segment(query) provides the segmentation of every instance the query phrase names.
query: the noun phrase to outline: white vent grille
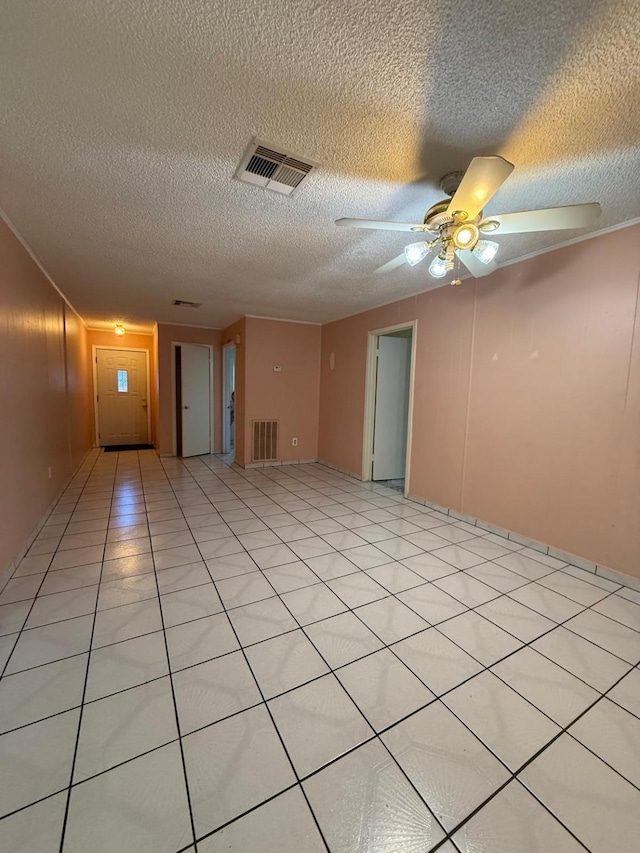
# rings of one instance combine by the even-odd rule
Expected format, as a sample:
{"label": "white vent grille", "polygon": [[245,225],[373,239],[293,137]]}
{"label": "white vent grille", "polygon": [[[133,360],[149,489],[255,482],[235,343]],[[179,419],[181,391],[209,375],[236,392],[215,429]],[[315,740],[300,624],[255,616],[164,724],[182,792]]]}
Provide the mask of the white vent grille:
{"label": "white vent grille", "polygon": [[235,175],[238,180],[258,186],[286,195],[293,195],[316,165],[314,162],[299,157],[284,149],[278,149],[254,139],[247,150]]}
{"label": "white vent grille", "polygon": [[253,438],[252,461],[257,462],[276,461],[278,458],[278,421],[253,420],[252,422],[253,428]]}

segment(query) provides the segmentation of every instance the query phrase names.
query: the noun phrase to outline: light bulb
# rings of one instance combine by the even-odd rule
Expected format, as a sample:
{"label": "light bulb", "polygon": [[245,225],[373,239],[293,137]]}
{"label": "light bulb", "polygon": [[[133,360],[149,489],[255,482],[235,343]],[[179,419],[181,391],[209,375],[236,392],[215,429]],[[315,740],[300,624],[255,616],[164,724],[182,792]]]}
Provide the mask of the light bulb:
{"label": "light bulb", "polygon": [[123,325],[121,324],[116,324],[114,330],[116,335],[121,336],[125,334],[125,329]]}
{"label": "light bulb", "polygon": [[473,253],[482,264],[490,264],[497,252],[499,246],[496,242],[484,240],[479,240],[473,250]]}
{"label": "light bulb", "polygon": [[471,249],[477,242],[479,238],[479,232],[477,227],[473,224],[463,224],[457,228],[453,236],[453,240],[456,247],[462,249]]}
{"label": "light bulb", "polygon": [[429,272],[431,276],[438,278],[444,277],[447,273],[447,263],[445,258],[441,258],[440,256],[436,256],[432,261],[429,267]]}
{"label": "light bulb", "polygon": [[415,265],[425,258],[429,252],[429,247],[427,242],[422,241],[410,244],[404,248],[406,261],[409,265]]}

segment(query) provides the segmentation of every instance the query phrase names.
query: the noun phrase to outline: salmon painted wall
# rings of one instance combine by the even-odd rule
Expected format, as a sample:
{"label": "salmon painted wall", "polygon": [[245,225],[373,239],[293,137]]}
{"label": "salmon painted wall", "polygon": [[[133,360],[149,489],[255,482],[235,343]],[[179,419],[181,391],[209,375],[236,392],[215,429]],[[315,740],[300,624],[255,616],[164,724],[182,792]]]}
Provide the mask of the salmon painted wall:
{"label": "salmon painted wall", "polygon": [[89,419],[90,400],[86,332],[84,324],[67,305],[5,223],[0,220],[0,397],[2,404],[0,429],[0,573],[19,554],[58,494],[68,481],[91,446]]}
{"label": "salmon painted wall", "polygon": [[235,461],[240,465],[245,466],[245,429],[246,419],[245,412],[246,404],[245,397],[246,331],[246,319],[242,318],[224,330],[221,335],[221,347],[230,342],[236,344],[234,412],[235,432]]}
{"label": "salmon painted wall", "polygon": [[[252,420],[279,420],[279,453],[281,461],[292,461],[318,458],[319,391],[320,371],[321,327],[315,325],[269,320],[247,317],[245,337],[245,415],[244,422],[246,462],[251,462]],[[274,372],[274,364],[283,367],[281,372]],[[294,447],[291,442],[294,437],[298,439],[298,445]]]}
{"label": "salmon painted wall", "polygon": [[173,454],[173,436],[175,412],[175,404],[172,377],[173,370],[172,357],[172,343],[188,343],[209,345],[213,346],[214,370],[213,392],[214,400],[214,452],[221,450],[221,401],[222,397],[221,382],[221,330],[158,323],[157,330],[158,374],[158,427],[156,447],[160,453]]}
{"label": "salmon painted wall", "polygon": [[[155,379],[157,368],[156,353],[152,334],[139,334],[126,332],[124,336],[117,336],[113,330],[97,330],[89,329],[88,334],[88,353],[91,384],[93,389],[93,346],[115,347],[119,349],[143,349],[148,351],[149,365],[149,374],[148,403],[150,407],[150,424],[151,434],[148,442],[157,446],[158,429],[157,424],[157,395]],[[92,403],[91,410],[92,440],[96,443],[95,408]],[[95,400],[96,388],[93,392]]]}
{"label": "salmon painted wall", "polygon": [[484,280],[465,280],[460,288],[446,287],[323,326],[319,458],[347,470],[361,474],[367,332],[410,320],[418,320],[410,493],[624,572],[640,577],[640,335],[638,306],[640,275],[640,226],[633,226],[506,267]]}

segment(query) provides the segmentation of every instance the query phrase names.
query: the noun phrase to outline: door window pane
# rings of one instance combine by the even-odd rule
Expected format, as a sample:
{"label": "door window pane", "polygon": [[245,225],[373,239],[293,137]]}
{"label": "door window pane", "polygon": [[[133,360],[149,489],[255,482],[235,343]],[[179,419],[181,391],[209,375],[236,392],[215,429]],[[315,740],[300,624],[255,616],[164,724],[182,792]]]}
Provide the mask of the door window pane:
{"label": "door window pane", "polygon": [[117,387],[118,393],[128,393],[128,370],[117,369]]}

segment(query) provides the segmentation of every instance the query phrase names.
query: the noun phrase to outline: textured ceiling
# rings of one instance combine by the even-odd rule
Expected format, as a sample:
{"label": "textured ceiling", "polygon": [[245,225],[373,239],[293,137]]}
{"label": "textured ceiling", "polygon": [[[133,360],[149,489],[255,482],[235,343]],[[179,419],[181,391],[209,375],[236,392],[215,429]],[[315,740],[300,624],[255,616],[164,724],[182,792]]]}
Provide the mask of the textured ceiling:
{"label": "textured ceiling", "polygon": [[[443,172],[464,168],[475,154],[497,152],[517,166],[486,212],[502,212],[597,200],[604,212],[593,231],[640,216],[640,78],[640,6],[636,0],[483,0],[467,4],[429,0],[126,0],[3,0],[0,13],[2,101],[2,208],[51,276],[92,326],[123,320],[131,327],[147,328],[154,321],[223,326],[245,313],[314,321],[338,318],[434,286],[424,265],[375,278],[371,270],[399,253],[411,235],[389,232],[358,232],[335,228],[333,220],[345,216],[421,221],[426,209],[443,196],[436,186]],[[249,140],[254,135],[312,158],[320,164],[296,197],[286,198],[231,180]],[[578,231],[503,236],[498,260],[504,262],[579,235]],[[204,303],[196,312],[170,306],[174,297]]]}

